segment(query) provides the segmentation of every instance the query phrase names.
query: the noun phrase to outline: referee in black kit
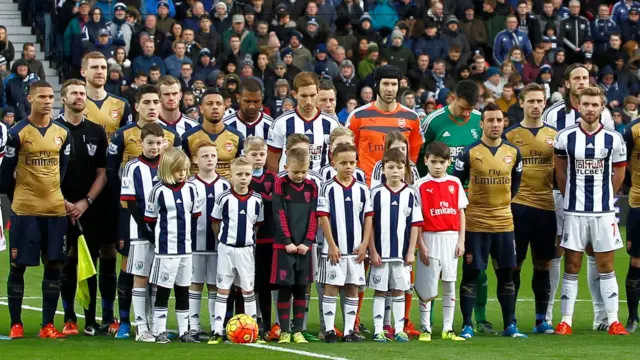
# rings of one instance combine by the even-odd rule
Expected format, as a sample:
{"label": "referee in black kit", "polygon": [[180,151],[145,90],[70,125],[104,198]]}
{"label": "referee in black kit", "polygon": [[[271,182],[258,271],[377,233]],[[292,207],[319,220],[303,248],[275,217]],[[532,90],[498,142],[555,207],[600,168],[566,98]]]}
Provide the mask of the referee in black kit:
{"label": "referee in black kit", "polygon": [[[73,335],[78,334],[77,318],[74,309],[74,300],[76,291],[78,258],[77,249],[77,242],[80,232],[77,221],[81,223],[83,232],[93,259],[97,260],[101,245],[100,240],[100,206],[94,202],[106,184],[106,160],[107,138],[104,128],[84,118],[84,112],[87,100],[85,82],[77,79],[69,79],[63,85],[61,91],[61,100],[65,111],[55,121],[69,129],[71,136],[72,150],[69,164],[61,186],[69,223],[67,232],[66,247],[68,261],[64,266],[62,271],[61,294],[64,311],[64,334]],[[96,275],[88,280],[91,303],[89,309],[85,309],[85,335],[96,335],[100,328],[95,319],[96,309],[97,279]],[[114,257],[113,266],[115,271],[115,254],[108,254]],[[115,278],[113,285],[115,296]]]}

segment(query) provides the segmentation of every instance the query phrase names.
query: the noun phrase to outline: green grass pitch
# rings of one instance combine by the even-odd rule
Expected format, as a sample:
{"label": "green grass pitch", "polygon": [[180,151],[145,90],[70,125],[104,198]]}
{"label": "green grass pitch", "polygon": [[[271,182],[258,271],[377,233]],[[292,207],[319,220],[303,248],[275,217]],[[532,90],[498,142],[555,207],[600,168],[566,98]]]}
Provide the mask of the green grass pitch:
{"label": "green grass pitch", "polygon": [[[478,335],[470,341],[457,343],[439,339],[441,327],[441,301],[436,304],[435,315],[434,340],[428,344],[418,342],[377,344],[369,340],[358,344],[328,344],[321,343],[281,346],[271,343],[265,348],[226,344],[215,346],[203,344],[139,344],[131,340],[118,340],[108,337],[90,337],[79,336],[59,341],[37,339],[41,316],[41,269],[31,268],[26,272],[25,297],[23,315],[26,340],[0,341],[0,351],[4,359],[141,359],[145,358],[170,359],[203,358],[209,356],[217,358],[278,359],[316,358],[333,359],[462,359],[472,357],[482,359],[629,359],[636,358],[639,341],[637,333],[627,337],[617,337],[591,331],[593,313],[584,268],[580,277],[579,296],[574,319],[574,335],[565,337],[550,335],[533,335],[531,331],[534,315],[533,295],[530,287],[531,265],[528,259],[522,271],[522,285],[517,306],[517,315],[520,329],[529,335],[529,339],[514,339],[488,335]],[[7,334],[10,326],[6,300],[6,284],[9,255],[6,250],[0,256],[0,299],[0,334]],[[628,256],[622,248],[616,255],[616,272],[620,289],[621,300],[619,316],[624,325],[627,318],[624,284],[628,266]],[[495,299],[495,275],[489,271],[489,290],[488,319],[497,327],[501,326],[500,306]],[[371,299],[372,294],[368,291],[361,317],[368,328],[372,328]],[[314,297],[311,305],[309,330],[318,332],[317,301]],[[417,324],[419,320],[417,299],[413,298],[412,319]],[[560,304],[556,301],[554,322],[560,319]],[[169,328],[176,328],[175,318],[172,311],[169,318]],[[460,312],[456,310],[455,329],[460,330]],[[56,324],[61,330],[63,320],[60,314],[56,319]],[[206,314],[206,294],[203,298],[203,310]],[[79,319],[79,325],[84,326],[83,319]],[[284,352],[290,349],[299,353]],[[78,308],[78,315],[83,312]]]}

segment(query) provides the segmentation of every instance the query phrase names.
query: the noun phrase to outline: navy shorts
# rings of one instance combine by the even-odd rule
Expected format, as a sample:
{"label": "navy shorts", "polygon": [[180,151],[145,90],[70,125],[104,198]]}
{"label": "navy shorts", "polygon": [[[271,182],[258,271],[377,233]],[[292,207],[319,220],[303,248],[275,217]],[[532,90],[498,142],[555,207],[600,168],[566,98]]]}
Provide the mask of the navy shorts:
{"label": "navy shorts", "polygon": [[626,221],[627,230],[626,234],[627,240],[626,246],[628,254],[632,257],[640,257],[640,208],[630,208],[627,215],[627,223]]}
{"label": "navy shorts", "polygon": [[41,256],[48,260],[55,261],[66,261],[67,219],[65,216],[58,217],[50,216],[24,216],[12,214],[10,218],[11,220],[11,225],[9,233],[10,253],[12,263],[25,266],[39,266]]}
{"label": "navy shorts", "polygon": [[487,270],[489,255],[497,264],[498,269],[512,268],[516,266],[516,249],[514,232],[499,232],[495,233],[483,232],[474,232],[466,231],[465,236],[465,251],[464,266],[470,266],[478,270]]}
{"label": "navy shorts", "polygon": [[527,252],[530,244],[532,253],[535,259],[544,260],[550,260],[555,257],[556,241],[556,215],[554,210],[544,210],[520,204],[512,203],[511,206],[513,217],[515,238],[516,242],[516,259],[519,264],[526,259]]}

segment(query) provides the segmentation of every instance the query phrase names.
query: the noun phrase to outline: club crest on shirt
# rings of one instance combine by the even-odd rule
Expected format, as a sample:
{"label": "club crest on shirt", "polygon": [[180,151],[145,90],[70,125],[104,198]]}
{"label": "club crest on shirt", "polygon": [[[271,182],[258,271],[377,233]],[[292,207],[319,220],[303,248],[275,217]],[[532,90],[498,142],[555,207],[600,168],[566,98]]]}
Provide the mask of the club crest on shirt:
{"label": "club crest on shirt", "polygon": [[257,220],[257,216],[253,215],[251,215],[248,217],[251,224],[256,224]]}
{"label": "club crest on shirt", "polygon": [[54,142],[56,145],[57,146],[61,146],[63,142],[63,138],[58,136],[54,138]]}
{"label": "club crest on shirt", "polygon": [[455,187],[454,185],[450,185],[449,184],[448,189],[451,194],[454,194],[455,192]]}
{"label": "club crest on shirt", "polygon": [[606,158],[608,154],[609,150],[605,148],[603,149],[601,149],[600,152],[601,157],[602,157]]}
{"label": "club crest on shirt", "polygon": [[409,217],[411,214],[412,209],[408,207],[403,210],[403,212],[405,217]]}
{"label": "club crest on shirt", "polygon": [[406,119],[401,117],[402,118],[398,118],[398,126],[400,127],[404,127],[406,124]]}
{"label": "club crest on shirt", "polygon": [[553,147],[554,139],[555,138],[550,137],[546,137],[545,141],[549,147]]}
{"label": "club crest on shirt", "polygon": [[233,152],[234,148],[234,145],[232,141],[229,140],[225,142],[225,148],[229,153]]}
{"label": "club crest on shirt", "polygon": [[88,153],[90,156],[94,156],[96,152],[97,148],[97,145],[88,143],[87,146]]}
{"label": "club crest on shirt", "polygon": [[280,280],[282,281],[286,280],[287,276],[287,270],[280,270],[279,273]]}
{"label": "club crest on shirt", "polygon": [[509,155],[508,155],[504,157],[504,160],[507,165],[510,165],[512,163],[513,159],[513,157]]}
{"label": "club crest on shirt", "polygon": [[362,211],[364,206],[362,202],[360,202],[357,206],[357,211],[360,212]]}
{"label": "club crest on shirt", "polygon": [[120,110],[118,109],[112,109],[111,111],[111,115],[113,119],[118,119],[120,116]]}
{"label": "club crest on shirt", "polygon": [[307,203],[311,201],[311,193],[309,192],[305,192],[304,194],[305,200]]}
{"label": "club crest on shirt", "polygon": [[470,131],[472,136],[473,136],[474,139],[478,139],[479,138],[478,133],[476,130],[477,129],[471,129]]}

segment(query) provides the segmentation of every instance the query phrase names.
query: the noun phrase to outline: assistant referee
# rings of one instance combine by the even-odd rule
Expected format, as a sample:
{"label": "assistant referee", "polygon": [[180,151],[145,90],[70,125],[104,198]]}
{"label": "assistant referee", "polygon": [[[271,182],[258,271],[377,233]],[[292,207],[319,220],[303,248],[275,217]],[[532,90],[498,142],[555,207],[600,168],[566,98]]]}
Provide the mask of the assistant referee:
{"label": "assistant referee", "polygon": [[[70,79],[65,82],[61,90],[61,98],[65,111],[55,121],[70,130],[72,149],[66,175],[61,185],[68,220],[66,249],[69,261],[63,266],[61,289],[65,324],[63,330],[64,335],[73,335],[78,334],[77,320],[74,308],[77,278],[77,240],[80,234],[80,223],[92,257],[97,262],[101,242],[99,219],[101,212],[98,205],[93,203],[106,184],[106,158],[107,138],[104,129],[99,125],[87,120],[84,115],[87,99],[85,81]],[[99,328],[95,320],[96,308],[97,278],[94,276],[88,280],[91,301],[89,309],[85,309],[85,335],[95,335]],[[115,257],[112,265],[115,271]]]}

